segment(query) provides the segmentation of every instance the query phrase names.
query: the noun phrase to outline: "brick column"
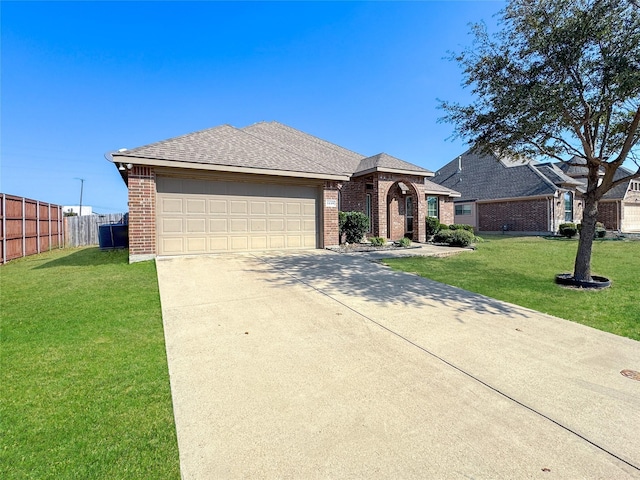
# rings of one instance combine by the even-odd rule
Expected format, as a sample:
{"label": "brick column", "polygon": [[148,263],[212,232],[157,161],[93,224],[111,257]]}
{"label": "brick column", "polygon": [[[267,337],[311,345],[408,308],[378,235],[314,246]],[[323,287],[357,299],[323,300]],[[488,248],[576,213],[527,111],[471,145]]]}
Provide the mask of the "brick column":
{"label": "brick column", "polygon": [[330,181],[326,181],[324,185],[322,199],[323,225],[323,244],[319,246],[322,248],[339,245],[339,233],[338,210],[338,186],[336,182]]}
{"label": "brick column", "polygon": [[129,237],[129,259],[130,263],[152,259],[156,257],[156,194],[155,173],[154,168],[134,165],[128,175]]}

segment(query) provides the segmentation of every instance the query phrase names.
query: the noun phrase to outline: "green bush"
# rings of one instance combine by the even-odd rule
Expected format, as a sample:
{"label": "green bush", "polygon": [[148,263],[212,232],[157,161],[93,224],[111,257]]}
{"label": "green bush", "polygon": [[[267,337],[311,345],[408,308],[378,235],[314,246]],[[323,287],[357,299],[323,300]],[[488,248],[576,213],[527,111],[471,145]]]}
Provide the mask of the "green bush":
{"label": "green bush", "polygon": [[465,247],[469,245],[474,241],[475,237],[473,233],[465,229],[460,229],[453,231],[451,238],[450,245],[458,247]]}
{"label": "green bush", "polygon": [[448,226],[450,230],[464,230],[468,231],[472,233],[474,232],[474,230],[473,226],[466,224],[452,224]]}
{"label": "green bush", "polygon": [[386,240],[384,238],[380,237],[371,237],[369,239],[372,246],[377,246],[375,247],[383,246],[386,244]]}
{"label": "green bush", "polygon": [[577,234],[578,230],[577,226],[573,223],[564,223],[559,225],[559,231],[560,235],[570,238],[574,237]]}
{"label": "green bush", "polygon": [[427,237],[430,237],[434,235],[440,230],[441,230],[442,226],[437,218],[433,217],[426,217],[426,233]]}
{"label": "green bush", "polygon": [[473,243],[476,238],[474,234],[465,229],[457,229],[453,230],[445,229],[438,232],[434,237],[433,241],[436,243],[443,243],[450,246],[465,247]]}
{"label": "green bush", "polygon": [[449,229],[443,229],[439,231],[434,235],[433,240],[436,243],[442,243],[449,244],[453,235],[454,231]]}
{"label": "green bush", "polygon": [[405,237],[404,237],[395,242],[395,243],[401,247],[403,247],[405,248],[410,246],[411,245],[411,241],[409,238]]}
{"label": "green bush", "polygon": [[[601,222],[596,222],[595,227],[594,238],[604,238],[606,235],[606,229],[603,223]],[[579,233],[581,233],[582,225],[581,223],[580,223],[576,225],[577,231]]]}
{"label": "green bush", "polygon": [[339,219],[340,239],[344,234],[346,243],[357,243],[361,242],[364,236],[365,232],[367,232],[369,228],[369,218],[364,213],[358,212],[339,212]]}

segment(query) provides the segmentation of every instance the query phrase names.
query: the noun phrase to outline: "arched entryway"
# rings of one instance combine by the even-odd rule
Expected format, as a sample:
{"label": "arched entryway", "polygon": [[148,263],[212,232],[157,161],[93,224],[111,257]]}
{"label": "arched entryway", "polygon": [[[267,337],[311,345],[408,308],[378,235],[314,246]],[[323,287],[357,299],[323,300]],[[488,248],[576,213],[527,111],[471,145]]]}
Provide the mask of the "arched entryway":
{"label": "arched entryway", "polygon": [[397,240],[405,236],[413,240],[417,240],[418,228],[418,197],[415,189],[408,181],[398,181],[391,185],[387,194],[387,226],[388,238],[392,240]]}

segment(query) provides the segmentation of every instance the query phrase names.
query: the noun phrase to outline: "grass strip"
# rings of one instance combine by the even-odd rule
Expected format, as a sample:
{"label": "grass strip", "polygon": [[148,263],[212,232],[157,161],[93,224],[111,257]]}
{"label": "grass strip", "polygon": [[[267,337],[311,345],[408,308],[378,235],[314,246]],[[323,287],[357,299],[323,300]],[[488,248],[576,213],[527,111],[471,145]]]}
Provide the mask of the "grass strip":
{"label": "grass strip", "polygon": [[592,262],[592,274],[606,276],[612,280],[612,287],[602,290],[568,289],[557,286],[554,282],[555,274],[572,271],[577,249],[577,240],[552,240],[539,237],[514,237],[497,235],[485,237],[485,242],[478,243],[477,250],[445,258],[418,257],[385,259],[384,263],[395,269],[415,273],[424,277],[589,326],[640,341],[640,302],[638,298],[638,273],[640,269],[640,241],[594,240]]}
{"label": "grass strip", "polygon": [[126,251],[101,251],[96,248],[58,250],[9,262],[0,268],[1,334],[0,380],[2,387],[0,402],[2,445],[0,452],[0,477],[4,479],[52,478],[130,479],[135,478],[179,479],[179,462],[169,383],[157,279],[154,261],[128,265]]}

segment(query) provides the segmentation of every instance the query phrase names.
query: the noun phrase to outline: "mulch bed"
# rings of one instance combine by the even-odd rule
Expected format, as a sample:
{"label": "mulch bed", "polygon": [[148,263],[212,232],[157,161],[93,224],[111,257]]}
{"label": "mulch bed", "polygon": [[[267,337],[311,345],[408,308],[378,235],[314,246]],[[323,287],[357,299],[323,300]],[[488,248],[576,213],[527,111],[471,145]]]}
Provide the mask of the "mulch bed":
{"label": "mulch bed", "polygon": [[419,245],[404,247],[393,244],[389,244],[384,246],[373,246],[370,244],[345,244],[339,246],[331,247],[327,247],[327,250],[333,251],[339,253],[349,253],[370,252],[387,251],[400,250],[417,249],[421,247]]}

